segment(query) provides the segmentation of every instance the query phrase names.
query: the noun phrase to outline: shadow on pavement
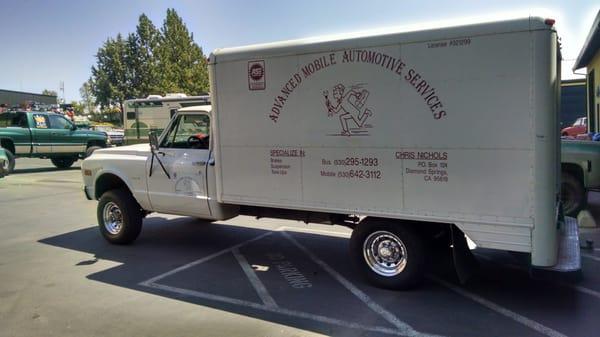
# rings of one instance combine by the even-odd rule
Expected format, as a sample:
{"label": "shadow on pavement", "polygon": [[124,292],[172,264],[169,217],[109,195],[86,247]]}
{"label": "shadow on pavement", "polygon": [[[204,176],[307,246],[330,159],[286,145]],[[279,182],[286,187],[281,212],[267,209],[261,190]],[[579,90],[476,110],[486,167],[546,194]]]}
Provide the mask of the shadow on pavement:
{"label": "shadow on pavement", "polygon": [[[370,286],[358,275],[349,258],[347,238],[288,231],[283,232],[205,222],[190,218],[163,219],[159,216],[145,219],[142,234],[134,244],[127,246],[112,245],[102,240],[96,226],[40,240],[46,244],[92,254],[76,264],[72,268],[93,264],[100,259],[120,262],[119,266],[89,275],[89,279],[290,326],[334,336],[411,334],[406,329],[433,334],[471,336],[540,336],[536,332],[506,315],[482,305],[471,297],[451,289],[457,287],[474,296],[478,296],[556,329],[577,336],[599,328],[596,320],[589,320],[590,314],[600,312],[599,302],[590,300],[573,289],[546,282],[531,280],[526,272],[502,265],[513,263],[510,259],[497,264],[482,261],[482,271],[464,287],[456,284],[448,256],[435,257],[433,275],[420,288],[403,292],[380,289]],[[251,268],[268,295],[258,291],[242,266],[245,262]],[[401,325],[377,311],[378,307],[396,317]],[[366,295],[375,307],[369,305],[355,293]],[[139,284],[153,279],[158,288]],[[322,263],[330,266],[334,273],[326,270]]]}
{"label": "shadow on pavement", "polygon": [[30,173],[41,173],[57,171],[74,171],[82,169],[78,166],[74,166],[66,169],[61,169],[54,167],[43,167],[31,168],[19,169],[17,164],[14,170],[14,171],[10,173],[10,175],[14,175]]}

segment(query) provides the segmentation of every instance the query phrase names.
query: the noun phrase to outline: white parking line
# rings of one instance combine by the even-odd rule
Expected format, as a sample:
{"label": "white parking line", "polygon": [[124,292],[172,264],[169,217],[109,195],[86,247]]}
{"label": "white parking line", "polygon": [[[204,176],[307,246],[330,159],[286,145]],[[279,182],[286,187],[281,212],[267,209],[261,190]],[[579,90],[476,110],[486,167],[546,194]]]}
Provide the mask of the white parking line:
{"label": "white parking line", "polygon": [[382,317],[391,324],[399,329],[404,335],[413,336],[423,335],[415,330],[409,325],[400,320],[390,312],[385,309],[371,299],[370,297],[355,286],[349,281],[336,271],[293,238],[292,236],[284,231],[280,232],[289,240],[312,259],[314,262],[326,271],[335,279],[371,309]]}
{"label": "white parking line", "polygon": [[582,257],[584,257],[595,261],[600,262],[600,257],[585,253],[581,252],[583,253],[580,253]]}
{"label": "white parking line", "polygon": [[278,307],[275,308],[256,303],[238,299],[217,295],[191,290],[174,287],[161,284],[151,283],[146,286],[156,289],[204,299],[232,304],[259,310],[290,316],[343,327],[393,335],[406,336],[400,331],[391,328],[376,326],[368,326],[354,322],[346,321],[319,315]]}
{"label": "white parking line", "polygon": [[[368,331],[411,337],[433,337],[437,336],[418,332],[373,301],[365,294],[338,273],[293,239],[289,234],[282,231],[286,227],[282,227],[277,229],[293,243],[298,247],[339,282],[373,310],[393,325],[396,329],[379,326],[370,326],[309,313],[278,307],[273,300],[266,299],[259,295],[265,304],[261,304],[233,298],[187,289],[180,288],[157,283],[159,280],[210,260],[231,251],[235,255],[237,250],[241,247],[252,242],[257,241],[274,233],[269,232],[220,251],[139,283],[139,285],[190,296],[233,304],[295,317],[313,320],[319,322]],[[245,258],[238,252],[243,260],[240,265],[244,264],[249,267]]]}
{"label": "white parking line", "polygon": [[238,247],[232,251],[232,252],[235,257],[257,293],[263,302],[266,307],[273,308],[277,307],[275,300],[274,300],[249,264],[246,258],[240,253]]}
{"label": "white parking line", "polygon": [[272,234],[274,232],[268,232],[261,235],[220,251],[197,260],[179,267],[167,272],[151,278],[138,284],[144,286],[148,286],[153,283],[159,280],[189,268],[207,261],[236,249],[251,242],[259,240],[267,236]]}
{"label": "white parking line", "polygon": [[445,281],[433,276],[429,276],[430,279],[444,286],[458,294],[482,305],[498,313],[522,324],[549,337],[567,337],[567,336],[540,323],[525,317],[482,297],[468,291],[462,288]]}

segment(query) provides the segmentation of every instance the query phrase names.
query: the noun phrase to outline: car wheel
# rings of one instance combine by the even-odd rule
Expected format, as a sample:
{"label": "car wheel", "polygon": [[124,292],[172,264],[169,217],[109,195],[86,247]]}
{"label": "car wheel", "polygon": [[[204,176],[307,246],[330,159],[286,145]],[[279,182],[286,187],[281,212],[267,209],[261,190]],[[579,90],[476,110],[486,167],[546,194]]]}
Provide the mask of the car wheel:
{"label": "car wheel", "polygon": [[9,174],[13,172],[16,164],[15,156],[14,155],[10,150],[6,149],[4,149],[7,157],[8,159],[8,165],[7,169],[8,173]]}
{"label": "car wheel", "polygon": [[107,241],[114,244],[128,244],[134,241],[139,235],[141,231],[143,214],[141,208],[129,191],[122,189],[116,189],[105,192],[100,199],[97,208],[97,215],[100,232]]}
{"label": "car wheel", "polygon": [[391,289],[409,289],[419,284],[423,278],[425,267],[425,245],[423,240],[410,226],[390,220],[366,219],[353,231],[350,241],[350,252],[353,260],[360,271],[369,282],[379,287]]}
{"label": "car wheel", "polygon": [[561,177],[561,198],[565,214],[569,216],[577,216],[578,212],[585,207],[587,201],[587,197],[585,189],[582,182],[578,179],[572,174],[568,172],[562,172]]}
{"label": "car wheel", "polygon": [[51,158],[51,161],[57,168],[64,169],[70,168],[76,160],[75,158]]}
{"label": "car wheel", "polygon": [[86,149],[85,159],[86,158],[92,155],[92,153],[98,149],[99,149],[103,148],[99,146],[91,146]]}

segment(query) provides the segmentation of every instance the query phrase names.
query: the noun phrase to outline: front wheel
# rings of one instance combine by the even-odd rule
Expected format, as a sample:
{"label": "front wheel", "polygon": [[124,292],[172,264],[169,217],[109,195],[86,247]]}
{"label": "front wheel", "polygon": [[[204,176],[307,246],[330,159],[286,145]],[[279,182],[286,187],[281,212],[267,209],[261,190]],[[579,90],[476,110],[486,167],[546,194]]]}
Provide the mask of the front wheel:
{"label": "front wheel", "polygon": [[70,168],[76,160],[75,158],[51,158],[51,161],[57,168],[64,169]]}
{"label": "front wheel", "polygon": [[107,241],[114,244],[128,244],[134,241],[139,235],[141,231],[143,214],[142,210],[138,203],[128,191],[123,189],[118,189],[105,192],[100,199],[97,208],[97,215],[100,232]]}
{"label": "front wheel", "polygon": [[93,152],[98,149],[99,149],[103,148],[99,146],[90,146],[86,149],[85,158],[86,158],[92,155]]}
{"label": "front wheel", "polygon": [[408,225],[384,219],[366,219],[353,231],[350,241],[350,252],[353,259],[358,268],[368,281],[376,286],[391,289],[409,289],[419,284],[424,276],[425,264],[425,246],[421,237]]}
{"label": "front wheel", "polygon": [[7,168],[8,174],[12,173],[14,170],[16,162],[14,154],[9,150],[8,149],[4,149],[7,157],[8,159],[8,166]]}

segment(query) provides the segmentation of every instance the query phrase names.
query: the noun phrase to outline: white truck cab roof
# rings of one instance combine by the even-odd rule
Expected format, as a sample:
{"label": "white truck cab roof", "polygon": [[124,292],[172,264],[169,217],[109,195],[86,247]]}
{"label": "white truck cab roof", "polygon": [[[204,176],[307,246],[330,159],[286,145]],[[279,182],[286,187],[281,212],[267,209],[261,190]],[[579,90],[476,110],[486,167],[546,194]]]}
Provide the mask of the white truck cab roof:
{"label": "white truck cab roof", "polygon": [[198,106],[194,106],[186,107],[178,109],[178,112],[193,113],[209,113],[213,110],[211,105],[200,105]]}

